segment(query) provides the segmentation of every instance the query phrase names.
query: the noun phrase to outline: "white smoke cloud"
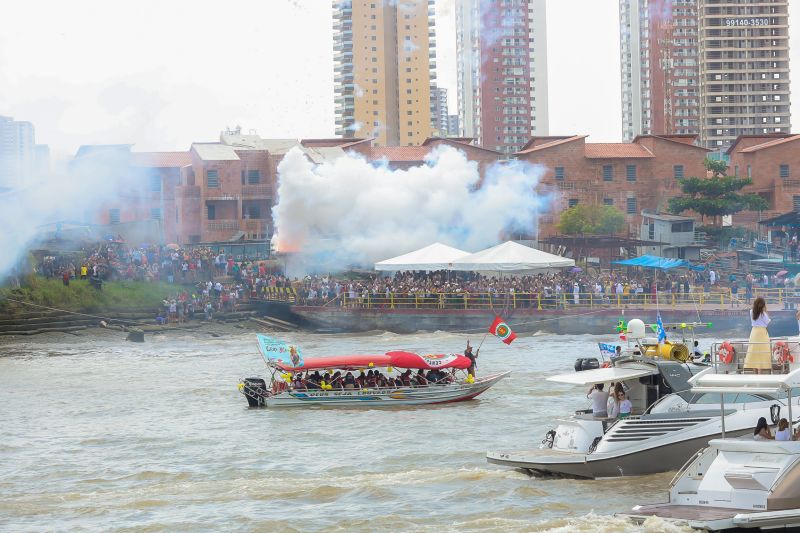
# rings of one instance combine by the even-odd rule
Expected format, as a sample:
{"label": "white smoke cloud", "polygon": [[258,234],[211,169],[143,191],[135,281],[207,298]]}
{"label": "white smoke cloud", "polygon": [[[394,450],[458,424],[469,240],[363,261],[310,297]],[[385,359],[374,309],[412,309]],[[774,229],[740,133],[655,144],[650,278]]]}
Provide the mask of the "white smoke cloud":
{"label": "white smoke cloud", "polygon": [[385,162],[372,163],[353,153],[319,165],[314,165],[297,149],[290,150],[279,166],[278,203],[273,209],[279,251],[298,251],[297,260],[289,269],[291,274],[329,271],[355,266],[371,268],[373,263],[438,241],[471,251],[497,244],[505,231],[532,233],[545,200],[533,193],[543,168],[520,162],[492,165],[481,182],[477,164],[467,160],[463,152],[447,146],[432,151],[424,165],[404,170],[391,170]]}

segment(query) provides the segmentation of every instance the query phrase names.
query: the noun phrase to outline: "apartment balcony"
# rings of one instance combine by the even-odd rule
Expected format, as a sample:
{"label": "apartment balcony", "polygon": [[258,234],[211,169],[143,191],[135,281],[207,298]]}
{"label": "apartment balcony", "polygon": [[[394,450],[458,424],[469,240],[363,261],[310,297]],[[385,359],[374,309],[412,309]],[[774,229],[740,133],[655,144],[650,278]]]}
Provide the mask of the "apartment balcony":
{"label": "apartment balcony", "polygon": [[207,194],[204,200],[211,201],[236,201],[241,197],[237,194],[233,194],[225,192],[222,192],[216,189],[207,189]]}
{"label": "apartment balcony", "polygon": [[272,189],[271,185],[243,185],[242,188],[242,197],[245,199],[272,199]]}
{"label": "apartment balcony", "polygon": [[269,225],[267,221],[262,219],[246,219],[242,221],[241,220],[240,229],[248,233],[255,233],[259,234],[264,235],[268,233]]}
{"label": "apartment balcony", "polygon": [[205,230],[210,232],[229,231],[236,231],[240,229],[240,225],[239,220],[235,219],[216,219],[214,220],[207,220],[205,223]]}

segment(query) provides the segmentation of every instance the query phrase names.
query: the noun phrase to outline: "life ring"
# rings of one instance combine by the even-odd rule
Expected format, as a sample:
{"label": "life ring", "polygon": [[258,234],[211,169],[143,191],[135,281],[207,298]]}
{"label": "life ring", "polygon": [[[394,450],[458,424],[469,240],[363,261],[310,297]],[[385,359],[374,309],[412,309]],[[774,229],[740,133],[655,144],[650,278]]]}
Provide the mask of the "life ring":
{"label": "life ring", "polygon": [[717,352],[717,356],[720,362],[724,364],[729,364],[733,361],[735,353],[736,353],[734,348],[730,342],[726,341],[722,343]]}
{"label": "life ring", "polygon": [[772,353],[773,359],[781,364],[790,363],[794,363],[794,358],[790,351],[788,346],[786,342],[782,341],[777,341],[774,345]]}

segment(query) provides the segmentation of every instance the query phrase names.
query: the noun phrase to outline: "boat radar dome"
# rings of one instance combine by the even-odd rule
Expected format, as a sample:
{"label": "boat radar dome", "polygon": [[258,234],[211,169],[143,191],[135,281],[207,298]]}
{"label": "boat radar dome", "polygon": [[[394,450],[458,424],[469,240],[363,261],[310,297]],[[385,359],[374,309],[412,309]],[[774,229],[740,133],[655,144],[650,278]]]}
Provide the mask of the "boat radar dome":
{"label": "boat radar dome", "polygon": [[630,338],[635,339],[641,339],[645,337],[645,325],[643,321],[639,319],[633,319],[628,322],[627,327],[627,334]]}

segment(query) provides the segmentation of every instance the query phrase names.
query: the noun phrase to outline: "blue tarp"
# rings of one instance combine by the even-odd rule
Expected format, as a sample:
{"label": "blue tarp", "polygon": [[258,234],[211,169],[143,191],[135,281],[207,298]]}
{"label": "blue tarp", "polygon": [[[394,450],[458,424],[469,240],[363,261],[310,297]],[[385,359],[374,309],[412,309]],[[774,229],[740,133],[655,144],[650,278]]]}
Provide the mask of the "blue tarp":
{"label": "blue tarp", "polygon": [[688,261],[681,259],[666,258],[652,255],[642,255],[642,256],[626,260],[614,261],[611,263],[628,266],[637,266],[647,268],[655,268],[663,270],[667,270],[675,268],[687,268],[696,271],[701,271],[705,270],[705,266],[699,266],[691,265]]}

